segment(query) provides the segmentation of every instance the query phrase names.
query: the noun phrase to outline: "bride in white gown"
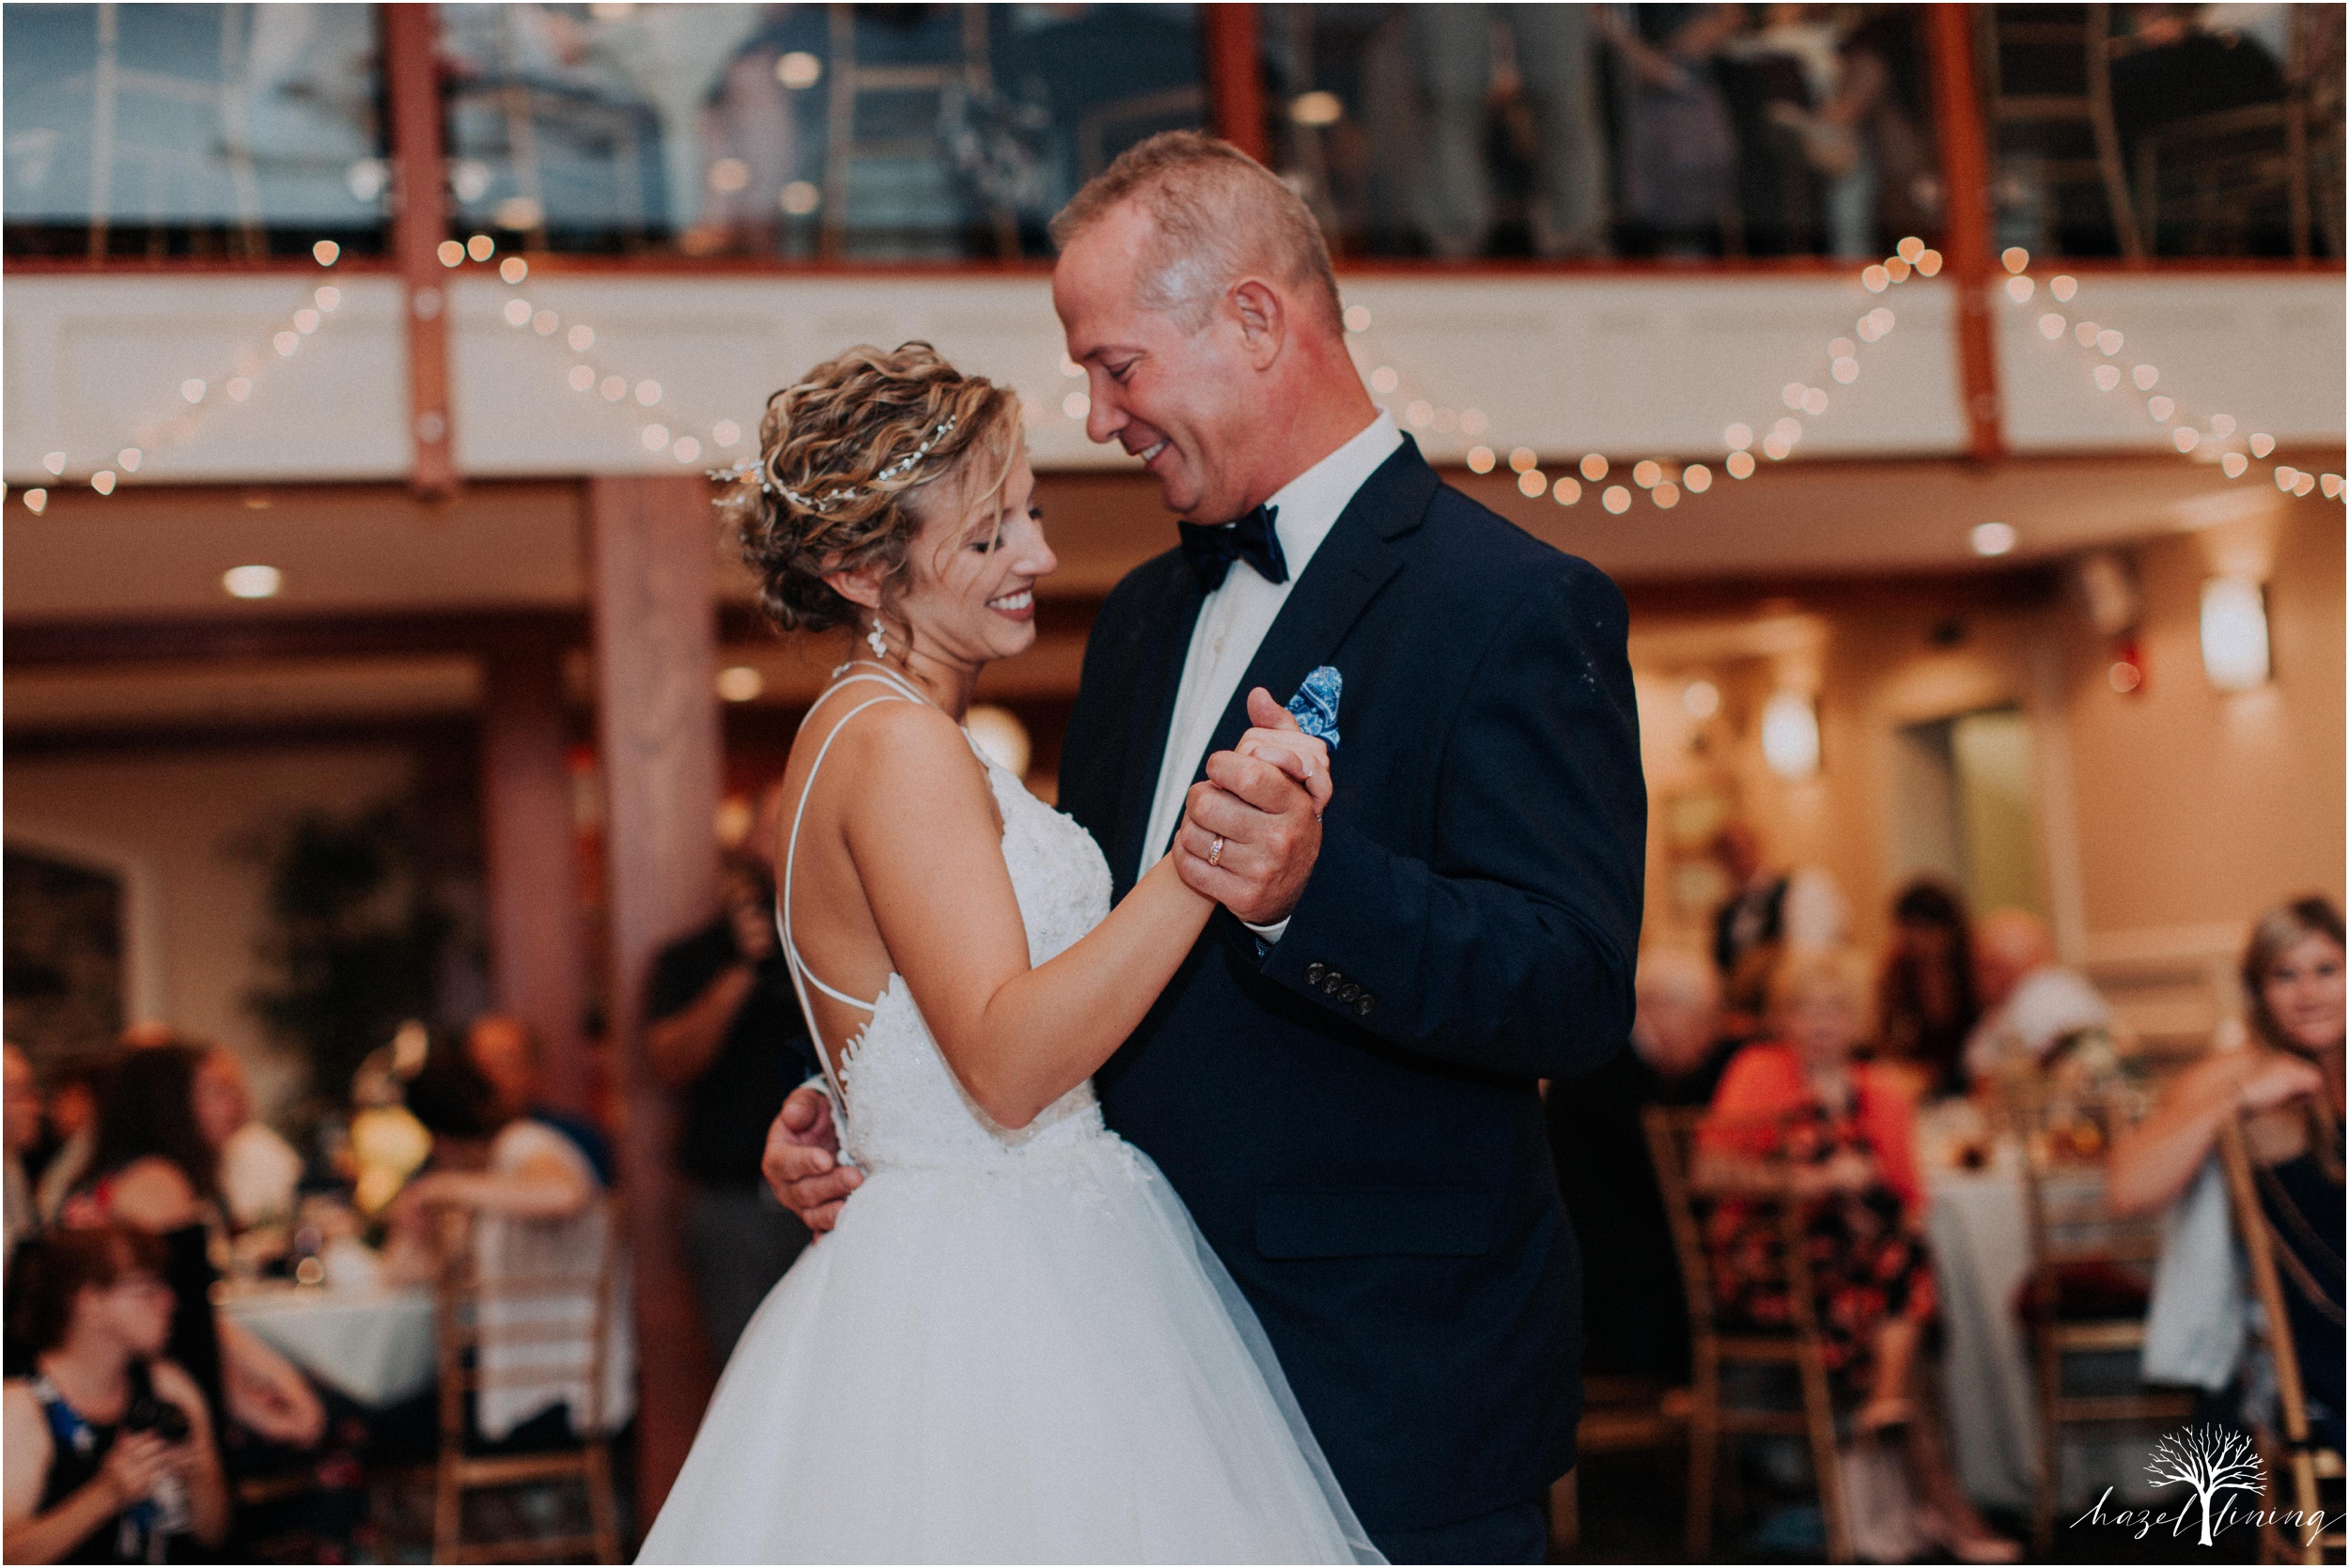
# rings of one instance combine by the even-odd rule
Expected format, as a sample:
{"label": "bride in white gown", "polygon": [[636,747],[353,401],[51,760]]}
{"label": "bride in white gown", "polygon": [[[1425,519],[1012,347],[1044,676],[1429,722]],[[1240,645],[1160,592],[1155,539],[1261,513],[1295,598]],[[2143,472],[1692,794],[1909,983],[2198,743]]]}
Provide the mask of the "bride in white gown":
{"label": "bride in white gown", "polygon": [[[786,777],[795,807],[781,853],[783,941],[843,1120],[842,1153],[865,1173],[832,1234],[801,1256],[745,1330],[641,1556],[644,1561],[1373,1561],[1378,1559],[1324,1461],[1251,1311],[1150,1159],[1105,1129],[1089,1077],[1137,1024],[1194,943],[1212,907],[1162,861],[1113,911],[1108,866],[1089,835],[979,753],[959,724],[979,668],[1034,643],[1033,583],[1050,570],[1011,392],[956,372],[924,344],[852,350],[773,398],[737,505],[768,613],[787,630],[854,626],[865,639],[810,711]],[[1252,730],[1241,747],[1327,798],[1327,753],[1301,735]]]}

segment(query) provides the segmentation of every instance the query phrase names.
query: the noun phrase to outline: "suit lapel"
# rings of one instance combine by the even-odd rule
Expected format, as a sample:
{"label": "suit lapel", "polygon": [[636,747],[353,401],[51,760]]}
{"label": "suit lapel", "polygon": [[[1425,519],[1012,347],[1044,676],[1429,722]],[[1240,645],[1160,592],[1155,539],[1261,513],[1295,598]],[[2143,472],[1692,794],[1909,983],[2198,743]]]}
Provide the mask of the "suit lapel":
{"label": "suit lapel", "polygon": [[[1418,528],[1440,481],[1408,437],[1358,490],[1317,550],[1258,647],[1212,735],[1192,783],[1204,778],[1206,757],[1234,746],[1247,727],[1247,692],[1260,685],[1284,703],[1313,669],[1327,661],[1374,598],[1403,567],[1407,553],[1398,540]],[[1160,715],[1150,777],[1154,782],[1166,739],[1166,719]],[[1146,831],[1146,803],[1135,831]]]}
{"label": "suit lapel", "polygon": [[1180,554],[1176,554],[1147,618],[1150,629],[1142,641],[1119,788],[1115,853],[1112,862],[1113,883],[1121,891],[1128,886],[1151,811],[1167,743],[1173,705],[1191,635],[1205,598],[1196,579]]}

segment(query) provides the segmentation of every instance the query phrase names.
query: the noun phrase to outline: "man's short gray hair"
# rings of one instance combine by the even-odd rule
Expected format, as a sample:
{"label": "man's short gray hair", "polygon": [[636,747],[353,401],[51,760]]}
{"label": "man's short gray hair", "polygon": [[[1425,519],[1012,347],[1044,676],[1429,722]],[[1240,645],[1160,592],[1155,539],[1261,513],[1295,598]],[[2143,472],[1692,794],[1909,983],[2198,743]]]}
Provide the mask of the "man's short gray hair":
{"label": "man's short gray hair", "polygon": [[1060,248],[1128,200],[1138,203],[1152,218],[1156,232],[1143,264],[1143,305],[1176,316],[1193,332],[1206,323],[1217,297],[1251,271],[1262,272],[1314,302],[1330,331],[1342,331],[1338,288],[1325,238],[1307,203],[1268,170],[1230,143],[1194,130],[1157,133],[1129,148],[1078,193],[1050,224],[1051,238]]}

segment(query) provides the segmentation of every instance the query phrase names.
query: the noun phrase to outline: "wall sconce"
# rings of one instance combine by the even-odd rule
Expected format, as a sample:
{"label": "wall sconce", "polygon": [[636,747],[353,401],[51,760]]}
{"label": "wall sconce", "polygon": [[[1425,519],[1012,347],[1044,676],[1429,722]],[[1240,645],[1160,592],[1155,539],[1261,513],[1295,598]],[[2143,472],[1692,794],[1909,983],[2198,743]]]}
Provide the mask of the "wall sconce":
{"label": "wall sconce", "polygon": [[2206,579],[2201,591],[2201,639],[2202,660],[2210,683],[2220,691],[2245,691],[2263,686],[2271,678],[2269,630],[2263,584],[2248,577],[2226,576]]}
{"label": "wall sconce", "polygon": [[1821,745],[1816,708],[1812,697],[1790,690],[1780,690],[1764,706],[1761,721],[1761,743],[1766,763],[1776,774],[1792,781],[1813,777],[1819,769]]}

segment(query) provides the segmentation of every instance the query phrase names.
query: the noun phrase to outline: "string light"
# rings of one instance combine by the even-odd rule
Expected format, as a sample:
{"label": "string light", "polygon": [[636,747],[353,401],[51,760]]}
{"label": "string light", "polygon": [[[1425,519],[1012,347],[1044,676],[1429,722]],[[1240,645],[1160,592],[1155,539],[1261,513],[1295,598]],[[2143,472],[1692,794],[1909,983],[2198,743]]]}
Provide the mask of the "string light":
{"label": "string light", "polygon": [[[197,433],[207,413],[220,406],[220,393],[238,404],[249,399],[255,385],[249,371],[270,363],[249,345],[235,353],[235,372],[224,378],[187,376],[176,382],[177,400],[185,405],[166,420],[139,427],[132,442],[117,448],[107,466],[95,467],[87,475],[90,489],[101,497],[113,495],[127,475],[137,474],[154,448],[185,443]],[[308,303],[295,307],[286,318],[291,326],[272,333],[267,340],[281,360],[294,355],[304,337],[318,333],[343,301],[340,288],[326,284],[312,290]],[[310,249],[318,266],[330,269],[339,261],[340,246],[331,240],[319,240]],[[70,458],[67,451],[53,451],[43,455],[42,467],[54,477],[67,478]],[[43,488],[24,491],[22,500],[36,516],[45,513],[50,491]]]}
{"label": "string light", "polygon": [[[2190,416],[2180,421],[2180,402],[2169,394],[2153,392],[2162,378],[2159,367],[2150,362],[2133,364],[2126,377],[2153,423],[2170,426],[2170,443],[2178,455],[2216,465],[2229,480],[2245,477],[2254,459],[2267,459],[2276,444],[2272,436],[2261,431],[2237,442],[2237,421],[2228,413],[2214,413],[2199,427]],[[2042,338],[2057,346],[2068,335],[2078,348],[2095,353],[2101,361],[2090,366],[2089,380],[2102,393],[2118,391],[2123,379],[2118,365],[2109,362],[2126,346],[2123,331],[2083,317],[2076,320],[2060,311],[2046,311],[2036,322]],[[2288,465],[2278,465],[2271,475],[2279,492],[2302,498],[2322,489],[2327,499],[2341,498],[2345,486],[2340,475],[2310,475]],[[2015,246],[2001,257],[2011,273],[2007,291],[2018,305],[2031,296],[2028,252]],[[2059,303],[2069,304],[2078,297],[2080,286],[2076,276],[2060,274],[2048,280],[2048,294]]]}

